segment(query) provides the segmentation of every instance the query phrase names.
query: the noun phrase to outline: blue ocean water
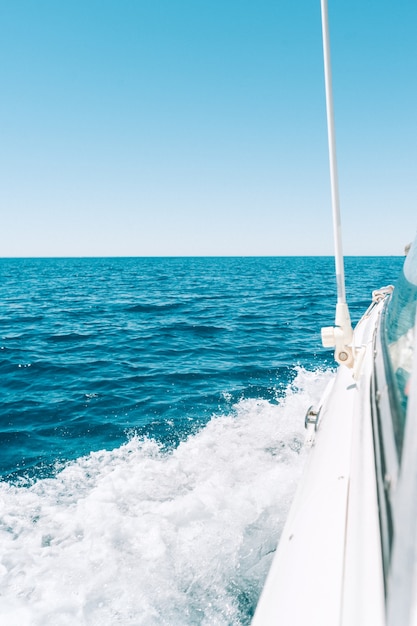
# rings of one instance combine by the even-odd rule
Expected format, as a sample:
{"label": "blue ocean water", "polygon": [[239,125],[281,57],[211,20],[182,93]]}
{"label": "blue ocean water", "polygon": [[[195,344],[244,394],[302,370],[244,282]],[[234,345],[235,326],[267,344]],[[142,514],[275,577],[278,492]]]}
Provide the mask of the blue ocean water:
{"label": "blue ocean water", "polygon": [[[332,353],[320,346],[320,327],[333,324],[335,297],[334,261],[327,257],[271,257],[265,258],[110,258],[88,259],[0,259],[0,366],[2,401],[0,408],[0,614],[7,624],[31,625],[58,624],[249,624],[301,469],[304,410],[319,397],[333,370]],[[372,290],[396,281],[402,262],[400,257],[350,257],[346,258],[347,294],[354,323],[370,303]]]}

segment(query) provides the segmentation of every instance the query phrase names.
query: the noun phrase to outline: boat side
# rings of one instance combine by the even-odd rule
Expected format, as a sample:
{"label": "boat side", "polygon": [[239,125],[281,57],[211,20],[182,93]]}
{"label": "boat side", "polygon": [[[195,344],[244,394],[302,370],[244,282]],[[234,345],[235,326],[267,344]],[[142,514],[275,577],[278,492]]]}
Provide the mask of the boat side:
{"label": "boat side", "polygon": [[343,366],[339,367],[331,388],[326,391],[319,410],[319,420],[309,457],[252,623],[255,626],[266,626],[278,623],[283,626],[345,626],[366,624],[376,626],[385,624],[384,587],[376,482],[370,393],[373,368],[373,348],[374,336],[384,301],[371,307],[355,328],[354,342],[360,351],[359,366],[353,378],[352,371]]}

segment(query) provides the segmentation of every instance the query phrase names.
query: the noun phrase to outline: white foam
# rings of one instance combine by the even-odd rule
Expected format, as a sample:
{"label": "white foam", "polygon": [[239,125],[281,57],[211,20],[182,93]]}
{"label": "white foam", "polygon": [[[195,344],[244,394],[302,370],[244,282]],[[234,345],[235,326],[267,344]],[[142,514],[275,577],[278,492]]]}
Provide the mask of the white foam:
{"label": "white foam", "polygon": [[239,624],[248,621],[264,580],[295,489],[302,463],[303,417],[307,406],[318,400],[329,377],[330,372],[310,372],[300,369],[294,382],[278,405],[266,401],[246,400],[235,405],[235,415],[215,417],[201,430],[168,455],[154,442],[135,438],[116,450],[93,453],[70,464],[53,479],[40,480],[28,488],[0,483],[0,623],[10,626],[111,625]]}

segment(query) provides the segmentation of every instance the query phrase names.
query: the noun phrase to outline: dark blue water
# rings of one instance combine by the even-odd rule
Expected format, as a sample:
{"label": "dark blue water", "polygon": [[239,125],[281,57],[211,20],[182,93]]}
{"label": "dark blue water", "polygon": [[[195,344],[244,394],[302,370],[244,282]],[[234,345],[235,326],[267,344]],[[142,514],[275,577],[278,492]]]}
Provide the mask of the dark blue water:
{"label": "dark blue water", "polygon": [[[244,489],[240,498],[248,498],[248,484],[258,470],[264,476],[275,468],[285,449],[279,480],[283,485],[291,482],[292,457],[300,450],[298,400],[307,401],[319,374],[333,367],[331,352],[320,347],[320,327],[334,324],[335,287],[333,258],[322,257],[269,258],[184,258],[0,259],[0,377],[3,397],[0,409],[0,470],[8,504],[0,522],[23,552],[44,547],[58,570],[67,573],[69,558],[60,547],[75,509],[80,507],[81,494],[106,493],[114,507],[124,511],[131,498],[137,528],[146,516],[157,516],[141,533],[157,527],[159,533],[148,541],[170,561],[160,562],[155,584],[168,585],[160,572],[186,558],[188,542],[183,543],[180,555],[175,556],[179,528],[200,529],[198,502],[208,510],[205,529],[215,543],[218,533],[226,543],[228,530],[218,530],[214,520],[230,506],[228,521],[240,516],[241,500],[232,508],[233,495]],[[118,605],[116,589],[97,600],[76,601],[63,624],[117,623],[245,623],[251,616],[265,571],[255,573],[261,550],[258,543],[251,543],[251,553],[258,554],[241,580],[235,570],[224,569],[220,582],[214,579],[208,555],[204,574],[222,605],[216,609],[207,588],[192,580],[190,589],[175,587],[178,615],[165,622],[161,616],[169,603],[168,596],[159,601],[149,590],[129,618]],[[354,323],[370,303],[372,290],[395,281],[403,261],[399,257],[346,258],[347,294]],[[65,610],[40,601],[52,583],[40,569],[26,570],[21,603],[12,606],[10,615],[22,615],[21,624],[46,624],[51,610],[55,620]],[[269,533],[287,504],[271,514],[271,495],[265,495],[269,503],[249,514],[239,531],[246,541],[262,532],[264,550]],[[194,494],[192,519],[172,521],[172,535],[163,536],[170,513],[155,512],[149,503],[155,499],[160,507],[171,498],[183,512],[182,498],[188,488]],[[123,484],[141,468],[129,495],[120,501],[102,486],[110,471],[124,472]],[[273,440],[269,419],[283,420],[273,445],[259,444],[260,458],[250,445],[262,431]],[[13,593],[17,571],[10,556],[5,567],[7,584],[0,595]],[[49,530],[35,539],[32,516],[34,506]],[[234,477],[222,505],[215,506],[230,466]],[[65,529],[57,530],[54,525],[65,500]],[[127,558],[122,540],[117,550],[111,541],[114,560]],[[40,580],[39,605],[33,604],[33,579]],[[19,532],[7,516],[14,507],[19,518]],[[283,418],[276,411],[293,402],[290,417]],[[108,518],[127,525],[127,510],[119,519],[114,511]],[[147,555],[141,552],[129,565],[129,573]],[[125,529],[131,543],[137,535],[131,525]],[[89,581],[97,564],[91,562],[85,574]],[[236,416],[240,416],[238,440],[230,440],[237,427]],[[183,567],[186,572],[195,565],[191,556]],[[139,495],[143,484],[149,484],[147,495]],[[91,503],[90,518],[101,507]],[[219,486],[212,494],[206,480]],[[89,530],[80,522],[83,531],[74,529],[85,537]],[[224,460],[221,480],[215,477]],[[137,514],[138,501],[147,511]],[[174,463],[167,479],[167,463]],[[55,598],[66,595],[55,588]],[[247,453],[244,469],[239,463]],[[202,613],[195,607],[207,604]]]}
{"label": "dark blue water", "polygon": [[[320,326],[333,323],[334,287],[332,258],[294,258],[150,258],[108,259],[39,259],[0,260],[1,379],[3,388],[0,417],[1,473],[5,478],[24,473],[43,475],[56,460],[71,459],[103,447],[108,449],[124,442],[128,431],[149,435],[172,446],[216,413],[227,411],[231,400],[257,397],[273,400],[278,390],[286,387],[297,363],[311,369],[332,362],[328,352],[320,348]],[[400,259],[355,258],[347,260],[347,269],[360,283],[354,287],[348,286],[353,318],[357,318],[367,305],[372,288],[396,276]]]}

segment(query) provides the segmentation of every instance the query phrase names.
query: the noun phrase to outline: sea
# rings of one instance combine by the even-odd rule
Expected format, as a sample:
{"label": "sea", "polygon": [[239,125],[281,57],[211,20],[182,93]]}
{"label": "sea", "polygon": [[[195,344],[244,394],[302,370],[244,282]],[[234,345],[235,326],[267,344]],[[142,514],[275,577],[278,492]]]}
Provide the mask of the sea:
{"label": "sea", "polygon": [[[304,445],[304,414],[310,405],[316,405],[335,370],[331,350],[321,347],[320,328],[333,324],[336,293],[333,258],[326,257],[70,258],[0,259],[0,623],[9,626],[186,626],[245,625],[250,624],[308,452]],[[372,291],[395,281],[404,260],[399,257],[346,257],[347,298],[354,324],[370,304]]]}

